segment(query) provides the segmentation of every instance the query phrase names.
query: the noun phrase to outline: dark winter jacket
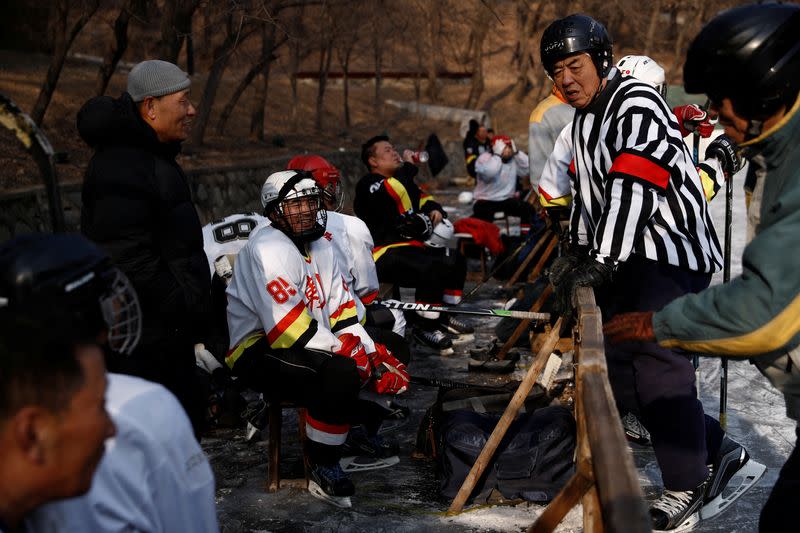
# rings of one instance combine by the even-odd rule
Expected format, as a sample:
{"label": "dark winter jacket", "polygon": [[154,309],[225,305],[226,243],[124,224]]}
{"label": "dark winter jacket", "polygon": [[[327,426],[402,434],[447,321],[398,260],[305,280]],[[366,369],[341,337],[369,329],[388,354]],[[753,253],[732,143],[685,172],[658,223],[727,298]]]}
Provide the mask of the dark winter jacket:
{"label": "dark winter jacket", "polygon": [[751,205],[750,209],[760,209],[755,218],[760,219],[753,238],[746,247],[742,259],[742,274],[728,283],[713,286],[699,293],[677,299],[655,314],[653,322],[656,337],[660,344],[705,353],[745,357],[790,350],[800,345],[800,270],[797,263],[797,251],[800,247],[800,149],[800,97],[781,121],[756,139],[742,144],[748,157],[760,156],[765,161],[764,176],[759,178],[764,191],[759,205]]}
{"label": "dark winter jacket", "polygon": [[469,132],[463,142],[464,155],[466,164],[466,169],[469,175],[474,178],[476,177],[476,173],[475,166],[477,158],[483,153],[491,151],[491,145],[488,138],[482,143],[474,136],[474,132],[472,133]]}
{"label": "dark winter jacket", "polygon": [[356,215],[364,221],[369,229],[376,247],[409,240],[400,235],[399,228],[401,216],[414,213],[429,213],[434,210],[438,210],[443,214],[445,213],[441,205],[434,201],[432,196],[421,191],[414,180],[419,169],[406,161],[391,179],[379,174],[370,173],[360,179],[356,186],[354,209]]}
{"label": "dark winter jacket", "polygon": [[95,150],[85,176],[82,193],[81,231],[108,252],[115,263],[130,279],[139,296],[143,315],[142,347],[155,346],[167,339],[184,343],[200,341],[209,305],[210,276],[204,251],[201,225],[191,197],[187,178],[175,160],[180,150],[180,143],[160,143],[154,130],[141,119],[130,96],[126,93],[118,99],[99,97],[89,100],[78,113],[78,128],[81,138]]}

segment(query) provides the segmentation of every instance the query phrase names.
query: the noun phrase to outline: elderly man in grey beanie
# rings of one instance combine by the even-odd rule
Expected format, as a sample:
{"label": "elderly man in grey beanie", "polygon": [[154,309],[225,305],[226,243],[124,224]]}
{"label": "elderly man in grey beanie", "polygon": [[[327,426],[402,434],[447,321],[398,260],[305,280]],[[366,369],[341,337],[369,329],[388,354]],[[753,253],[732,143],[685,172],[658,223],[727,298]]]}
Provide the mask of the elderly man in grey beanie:
{"label": "elderly man in grey beanie", "polygon": [[189,97],[191,80],[178,66],[158,59],[138,63],[129,73],[126,93],[115,99],[104,95],[89,100],[78,113],[78,129],[81,136],[94,150],[82,189],[81,231],[105,250],[132,282],[140,298],[143,320],[142,339],[134,353],[127,357],[109,354],[108,366],[113,371],[135,375],[160,383],[173,392],[187,411],[197,432],[200,428],[205,410],[205,394],[195,386],[194,343],[202,342],[208,318],[210,280],[203,248],[201,224],[191,198],[189,183],[176,159],[183,141],[188,138],[195,111]]}

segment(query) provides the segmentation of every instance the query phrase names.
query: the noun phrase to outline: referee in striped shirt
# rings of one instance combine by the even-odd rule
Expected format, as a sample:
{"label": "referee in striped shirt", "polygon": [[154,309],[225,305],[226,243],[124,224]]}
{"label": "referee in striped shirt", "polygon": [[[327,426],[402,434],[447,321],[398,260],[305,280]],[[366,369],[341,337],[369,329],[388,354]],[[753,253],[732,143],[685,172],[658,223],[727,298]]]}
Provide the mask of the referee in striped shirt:
{"label": "referee in striped shirt", "polygon": [[[574,148],[574,198],[570,221],[570,247],[551,267],[550,280],[555,287],[555,309],[562,314],[571,310],[575,287],[593,286],[605,320],[621,312],[657,310],[679,296],[707,288],[712,274],[721,268],[720,247],[710,219],[701,181],[681,136],[676,118],[656,88],[630,77],[623,78],[612,62],[611,40],[601,23],[585,15],[572,15],[552,23],[542,35],[541,62],[563,96],[575,110],[571,134]],[[674,529],[694,517],[704,500],[704,486],[710,472],[706,465],[714,464],[724,433],[717,420],[705,415],[696,394],[694,369],[686,354],[661,347],[655,343],[606,345],[610,381],[620,410],[636,412],[650,433],[666,491],[651,507],[654,530]]]}

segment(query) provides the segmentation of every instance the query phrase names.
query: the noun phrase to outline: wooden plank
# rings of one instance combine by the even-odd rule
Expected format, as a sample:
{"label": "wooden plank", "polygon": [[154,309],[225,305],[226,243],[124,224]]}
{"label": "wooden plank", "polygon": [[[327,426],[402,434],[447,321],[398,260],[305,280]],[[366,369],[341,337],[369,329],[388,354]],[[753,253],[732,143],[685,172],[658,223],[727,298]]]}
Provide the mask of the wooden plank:
{"label": "wooden plank", "polygon": [[509,288],[513,286],[524,271],[527,268],[538,252],[545,244],[551,240],[555,240],[556,244],[558,241],[557,236],[548,229],[542,235],[534,247],[525,258],[518,268],[504,286],[504,288]]}
{"label": "wooden plank", "polygon": [[557,246],[559,241],[556,235],[554,234],[552,239],[542,254],[539,260],[535,266],[531,271],[527,279],[529,283],[538,279],[538,278],[546,263]]}
{"label": "wooden plank", "polygon": [[[510,350],[514,346],[521,336],[528,328],[532,320],[525,319],[520,321],[510,338],[504,343],[497,355],[497,359],[504,360]],[[552,286],[548,285],[540,295],[538,299],[534,302],[529,310],[531,312],[538,312],[544,303],[551,294],[553,290]]]}
{"label": "wooden plank", "polygon": [[559,318],[546,342],[536,356],[524,379],[519,386],[471,469],[448,510],[448,514],[456,514],[461,512],[466,501],[471,494],[478,480],[491,460],[498,446],[528,395],[545,365],[559,337],[559,332],[562,318]]}
{"label": "wooden plank", "polygon": [[587,477],[581,472],[576,472],[568,481],[564,487],[545,509],[533,524],[528,528],[528,533],[549,533],[553,531],[568,513],[580,500],[583,495],[592,485],[592,480]]}

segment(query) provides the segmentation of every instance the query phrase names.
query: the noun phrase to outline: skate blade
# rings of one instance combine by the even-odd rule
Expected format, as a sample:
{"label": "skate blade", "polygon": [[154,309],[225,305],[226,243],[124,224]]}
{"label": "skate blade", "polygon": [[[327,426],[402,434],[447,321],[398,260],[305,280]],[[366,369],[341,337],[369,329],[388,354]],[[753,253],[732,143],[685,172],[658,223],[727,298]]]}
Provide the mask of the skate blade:
{"label": "skate blade", "polygon": [[454,351],[452,347],[443,349],[437,349],[433,348],[421,343],[417,342],[415,348],[415,352],[429,355],[440,356],[448,356],[454,354]]}
{"label": "skate blade", "polygon": [[245,441],[248,442],[255,438],[256,435],[260,433],[260,431],[258,428],[248,421],[247,424],[245,437]]}
{"label": "skate blade", "polygon": [[385,419],[382,423],[377,433],[381,435],[393,432],[405,426],[409,423],[409,417],[399,419]]}
{"label": "skate blade", "polygon": [[337,497],[326,494],[316,482],[310,479],[308,485],[308,490],[311,495],[321,500],[341,508],[351,508],[352,506],[351,500],[349,496],[345,497]]}
{"label": "skate blade", "polygon": [[400,460],[397,455],[386,458],[376,458],[365,456],[357,456],[343,457],[340,461],[341,468],[347,473],[360,472],[385,468],[398,464]]}
{"label": "skate blade", "polygon": [[682,523],[675,528],[667,530],[653,530],[654,533],[682,533],[694,530],[699,524],[701,520],[699,512],[695,512],[684,520]]}
{"label": "skate blade", "polygon": [[738,471],[734,475],[720,494],[702,507],[700,511],[702,520],[709,519],[719,514],[754,485],[763,475],[766,470],[765,466],[749,458],[747,463]]}

